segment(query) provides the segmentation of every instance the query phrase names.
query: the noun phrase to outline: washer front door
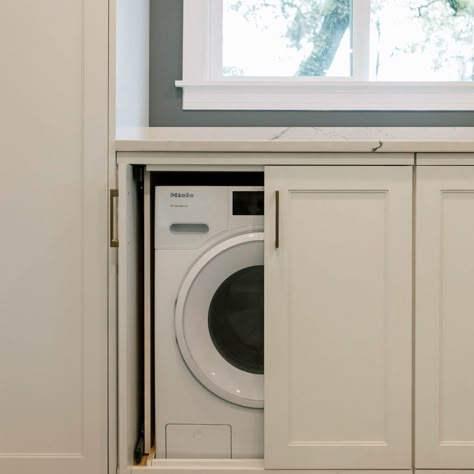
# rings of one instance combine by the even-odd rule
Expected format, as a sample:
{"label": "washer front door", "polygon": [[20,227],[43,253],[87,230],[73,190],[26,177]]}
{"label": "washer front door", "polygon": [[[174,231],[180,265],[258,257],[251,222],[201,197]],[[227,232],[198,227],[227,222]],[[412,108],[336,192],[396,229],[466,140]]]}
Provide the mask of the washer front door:
{"label": "washer front door", "polygon": [[177,341],[184,360],[197,379],[212,392],[222,398],[236,404],[248,407],[263,408],[263,352],[264,330],[263,295],[264,288],[263,277],[263,232],[255,232],[236,236],[218,244],[200,258],[193,266],[183,282],[177,300],[175,318]]}

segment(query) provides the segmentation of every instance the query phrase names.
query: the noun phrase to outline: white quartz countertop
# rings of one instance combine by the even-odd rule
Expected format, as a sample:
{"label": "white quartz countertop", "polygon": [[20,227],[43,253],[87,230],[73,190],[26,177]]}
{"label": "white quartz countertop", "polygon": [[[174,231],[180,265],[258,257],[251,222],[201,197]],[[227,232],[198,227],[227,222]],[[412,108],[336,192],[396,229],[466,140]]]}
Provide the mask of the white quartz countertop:
{"label": "white quartz countertop", "polygon": [[474,153],[474,127],[341,127],[335,128],[305,127],[156,127],[126,128],[119,130],[115,144],[118,152],[188,151],[201,152],[373,152],[377,153],[392,152],[424,152],[437,153],[445,152]]}

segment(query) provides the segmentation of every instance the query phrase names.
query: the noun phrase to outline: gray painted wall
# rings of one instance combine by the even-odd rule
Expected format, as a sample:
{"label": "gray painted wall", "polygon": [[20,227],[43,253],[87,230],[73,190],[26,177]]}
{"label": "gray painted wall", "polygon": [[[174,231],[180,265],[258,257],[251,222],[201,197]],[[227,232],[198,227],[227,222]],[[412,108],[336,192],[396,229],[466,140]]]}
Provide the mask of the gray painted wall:
{"label": "gray painted wall", "polygon": [[328,126],[474,126],[474,111],[450,112],[443,111],[437,112],[378,112],[356,111],[347,112],[277,111],[182,111],[182,90],[175,87],[174,81],[182,78],[182,20],[183,4],[182,0],[150,0],[150,126],[180,126],[184,127],[201,126],[313,126],[317,127]]}

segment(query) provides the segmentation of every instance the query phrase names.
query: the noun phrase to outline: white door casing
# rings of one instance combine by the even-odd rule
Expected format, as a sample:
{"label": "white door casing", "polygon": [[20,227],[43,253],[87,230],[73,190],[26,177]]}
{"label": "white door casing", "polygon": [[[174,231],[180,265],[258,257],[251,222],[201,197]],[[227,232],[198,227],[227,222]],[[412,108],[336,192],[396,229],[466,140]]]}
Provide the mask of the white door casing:
{"label": "white door casing", "polygon": [[[278,469],[411,469],[411,416],[412,282],[412,168],[408,166],[378,167],[358,166],[325,167],[271,166],[265,169],[265,467]],[[276,217],[275,191],[279,191],[279,248],[275,249]]]}

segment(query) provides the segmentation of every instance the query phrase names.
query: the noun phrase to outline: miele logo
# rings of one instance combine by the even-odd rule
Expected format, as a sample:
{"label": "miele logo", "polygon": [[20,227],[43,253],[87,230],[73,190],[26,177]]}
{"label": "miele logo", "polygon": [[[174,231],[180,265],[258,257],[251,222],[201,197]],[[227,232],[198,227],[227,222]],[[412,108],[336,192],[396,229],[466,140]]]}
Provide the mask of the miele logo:
{"label": "miele logo", "polygon": [[178,193],[171,192],[170,195],[171,198],[194,198],[194,194],[192,193],[182,193],[176,192]]}

